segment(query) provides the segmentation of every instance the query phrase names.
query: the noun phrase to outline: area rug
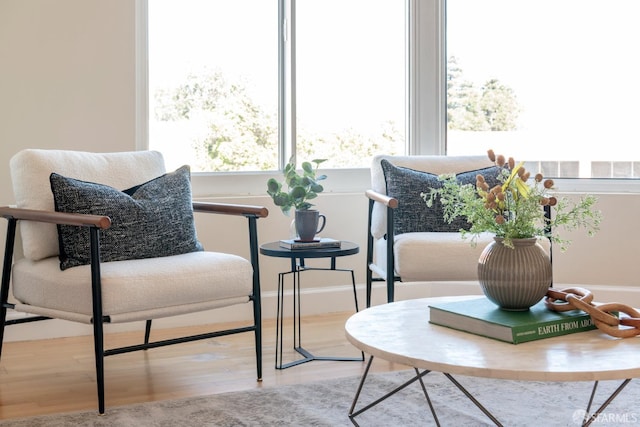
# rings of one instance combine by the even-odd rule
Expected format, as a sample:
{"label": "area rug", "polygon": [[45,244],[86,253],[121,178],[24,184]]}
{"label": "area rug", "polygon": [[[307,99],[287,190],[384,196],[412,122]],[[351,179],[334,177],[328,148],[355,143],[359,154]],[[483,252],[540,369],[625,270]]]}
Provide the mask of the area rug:
{"label": "area rug", "polygon": [[[265,387],[253,390],[119,407],[108,407],[106,415],[98,417],[95,411],[33,417],[26,419],[0,421],[0,427],[59,427],[76,426],[99,427],[130,426],[140,427],[221,426],[225,427],[246,426],[353,426],[348,415],[360,378],[349,378],[278,387]],[[579,426],[589,398],[593,384],[584,382],[558,383],[506,381],[460,376],[455,376],[457,380],[465,387],[506,426]],[[435,424],[420,385],[416,382],[355,418],[359,426],[430,426]],[[430,373],[423,378],[442,426],[476,426],[495,425],[476,406],[441,373]],[[625,426],[640,425],[640,380],[633,380],[624,390],[594,422],[594,426]],[[364,386],[357,409],[377,399],[412,376],[412,371],[399,371],[389,373],[371,374]],[[602,402],[619,382],[601,382],[595,401]]]}

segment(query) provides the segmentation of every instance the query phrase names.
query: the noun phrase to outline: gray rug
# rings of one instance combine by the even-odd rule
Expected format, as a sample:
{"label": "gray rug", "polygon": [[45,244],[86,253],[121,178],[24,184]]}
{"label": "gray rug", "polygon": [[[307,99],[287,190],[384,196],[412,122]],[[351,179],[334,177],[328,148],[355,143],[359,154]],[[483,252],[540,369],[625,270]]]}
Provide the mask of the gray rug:
{"label": "gray rug", "polygon": [[[12,427],[121,426],[151,427],[208,426],[352,426],[347,416],[360,378],[350,378],[279,387],[265,387],[255,390],[119,407],[108,407],[106,416],[99,417],[94,411],[35,417],[26,419],[0,421],[0,426]],[[503,381],[461,376],[455,377],[506,426],[578,426],[590,395],[592,383],[554,383]],[[360,426],[430,426],[435,424],[417,381],[405,389],[356,418]],[[424,379],[442,426],[477,426],[494,424],[477,408],[441,373],[429,373]],[[640,425],[640,380],[633,380],[592,425],[597,426],[625,426]],[[383,395],[412,376],[412,370],[370,375],[362,392],[358,409]],[[602,382],[596,400],[600,403],[618,384],[613,382]]]}

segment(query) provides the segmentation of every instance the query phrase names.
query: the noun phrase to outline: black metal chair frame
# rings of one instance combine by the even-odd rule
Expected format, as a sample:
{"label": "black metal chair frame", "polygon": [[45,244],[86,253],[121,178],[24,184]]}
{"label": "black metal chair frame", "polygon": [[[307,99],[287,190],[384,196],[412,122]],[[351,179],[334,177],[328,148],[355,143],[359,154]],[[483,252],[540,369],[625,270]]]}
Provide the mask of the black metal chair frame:
{"label": "black metal chair frame", "polygon": [[268,210],[264,207],[215,203],[193,202],[194,211],[242,216],[248,219],[250,255],[250,261],[253,267],[253,288],[251,298],[253,309],[253,323],[247,326],[151,342],[149,341],[152,319],[146,320],[144,344],[108,349],[104,349],[104,323],[110,323],[110,316],[103,316],[100,268],[100,250],[99,231],[110,227],[110,218],[101,216],[58,213],[4,207],[0,209],[0,215],[9,221],[8,222],[3,269],[0,287],[0,357],[1,357],[5,326],[50,319],[44,316],[36,316],[6,321],[8,310],[16,306],[8,301],[17,224],[19,220],[27,220],[88,227],[90,232],[91,270],[93,329],[98,401],[98,413],[105,414],[104,373],[104,358],[107,356],[189,342],[245,332],[254,332],[255,338],[257,380],[262,382],[262,339],[260,277],[258,255],[257,219],[268,215]]}

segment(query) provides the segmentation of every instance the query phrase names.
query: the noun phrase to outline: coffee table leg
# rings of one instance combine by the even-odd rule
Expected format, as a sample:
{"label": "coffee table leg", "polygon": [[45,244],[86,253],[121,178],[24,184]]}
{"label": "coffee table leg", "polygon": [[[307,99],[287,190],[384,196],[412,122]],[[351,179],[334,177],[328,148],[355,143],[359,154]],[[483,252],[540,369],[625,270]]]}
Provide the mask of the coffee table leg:
{"label": "coffee table leg", "polygon": [[354,418],[364,412],[388,398],[416,381],[420,381],[423,392],[426,398],[437,426],[440,426],[440,424],[429,396],[425,386],[422,380],[424,376],[432,371],[425,371],[421,372],[417,369],[415,369],[416,375],[404,383],[378,399],[356,411],[355,410],[356,405],[365,382],[371,365],[374,358],[375,357],[371,355],[357,389],[355,396],[348,414],[350,420],[355,426],[359,426],[359,425]]}
{"label": "coffee table leg", "polygon": [[[622,382],[602,404],[599,408],[592,413],[590,413],[591,408],[595,395],[598,384],[598,381],[595,381],[589,401],[584,415],[582,427],[587,427],[598,418],[599,414],[603,412],[606,407],[617,397],[631,380],[632,379],[627,379]],[[484,407],[478,400],[451,375],[447,373],[442,373],[460,390],[489,418],[493,421],[496,426],[502,426],[502,425],[489,410]]]}
{"label": "coffee table leg", "polygon": [[[421,372],[416,368],[414,368],[416,375],[412,378],[378,399],[356,411],[355,410],[356,405],[365,382],[374,356],[370,357],[358,386],[356,393],[348,414],[350,420],[355,426],[359,425],[354,418],[398,392],[414,382],[419,381],[436,425],[440,426],[439,420],[423,380],[424,376],[432,371],[426,370]],[[468,391],[452,376],[447,373],[442,373],[460,390],[489,418],[493,421],[496,426],[503,427],[503,425]]]}
{"label": "coffee table leg", "polygon": [[626,386],[632,379],[627,379],[622,382],[597,410],[590,414],[591,405],[592,405],[598,385],[598,381],[595,381],[589,401],[585,412],[584,419],[583,427],[588,427],[592,422],[596,420],[599,415],[615,398]]}
{"label": "coffee table leg", "polygon": [[501,427],[503,426],[491,412],[487,409],[465,388],[450,374],[446,373],[443,373],[459,390],[463,392],[467,398],[473,402],[485,415],[493,421],[495,425]]}

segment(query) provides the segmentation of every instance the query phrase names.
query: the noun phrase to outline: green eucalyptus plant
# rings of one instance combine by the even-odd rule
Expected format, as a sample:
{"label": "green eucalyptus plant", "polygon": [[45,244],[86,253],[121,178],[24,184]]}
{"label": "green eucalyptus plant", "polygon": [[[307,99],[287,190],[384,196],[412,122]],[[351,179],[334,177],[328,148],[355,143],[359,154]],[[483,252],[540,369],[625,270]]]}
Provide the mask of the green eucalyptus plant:
{"label": "green eucalyptus plant", "polygon": [[301,172],[296,171],[295,163],[290,160],[283,170],[284,182],[279,182],[274,178],[270,178],[267,183],[267,192],[272,198],[276,206],[279,206],[284,214],[289,215],[292,208],[299,211],[308,210],[314,205],[308,201],[316,198],[318,194],[322,192],[325,188],[318,182],[327,178],[327,175],[317,175],[319,165],[328,159],[315,159],[310,162],[303,162],[301,166]]}

